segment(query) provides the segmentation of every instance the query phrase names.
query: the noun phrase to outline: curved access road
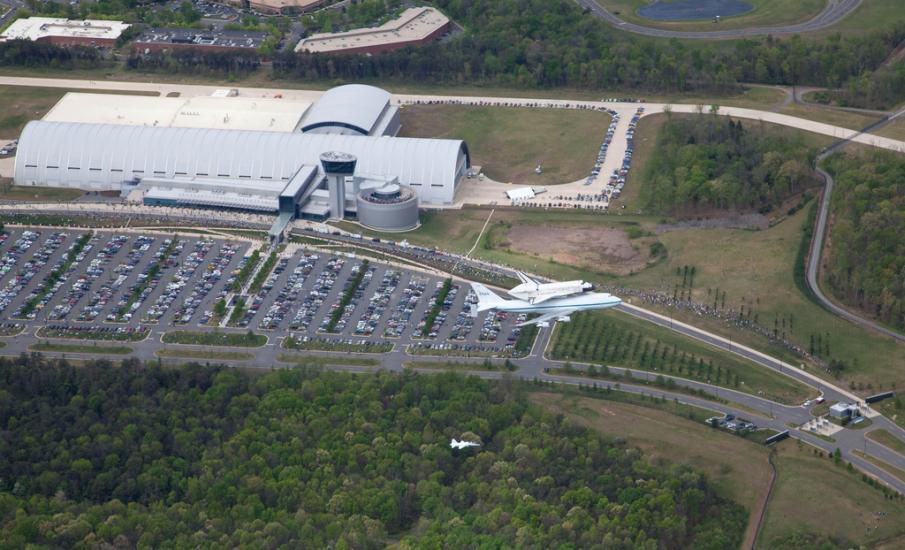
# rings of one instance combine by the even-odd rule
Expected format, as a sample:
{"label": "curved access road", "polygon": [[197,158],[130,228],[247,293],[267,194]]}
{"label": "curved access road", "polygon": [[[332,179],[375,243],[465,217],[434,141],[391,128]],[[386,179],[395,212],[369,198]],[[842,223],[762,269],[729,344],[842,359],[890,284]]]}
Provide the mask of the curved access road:
{"label": "curved access road", "polygon": [[771,35],[796,34],[815,31],[834,25],[846,17],[861,4],[863,0],[829,0],[824,10],[812,19],[801,23],[782,26],[766,26],[714,31],[678,31],[648,27],[624,21],[604,8],[595,0],[575,0],[578,5],[586,9],[592,14],[615,27],[621,30],[651,37],[708,40],[735,39]]}

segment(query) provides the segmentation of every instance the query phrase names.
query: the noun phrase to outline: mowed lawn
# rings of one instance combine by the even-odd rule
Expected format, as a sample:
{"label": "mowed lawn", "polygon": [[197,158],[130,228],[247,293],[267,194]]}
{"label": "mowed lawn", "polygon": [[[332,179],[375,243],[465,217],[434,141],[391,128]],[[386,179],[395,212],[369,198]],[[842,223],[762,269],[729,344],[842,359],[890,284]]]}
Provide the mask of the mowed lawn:
{"label": "mowed lawn", "polygon": [[[573,182],[587,176],[593,167],[598,150],[604,139],[610,120],[609,115],[599,112],[555,109],[469,106],[454,105],[405,106],[402,110],[402,136],[413,137],[463,139],[468,143],[472,163],[481,166],[484,173],[493,180],[508,183],[539,185],[549,185]],[[539,163],[544,173],[536,174],[534,170]]]}
{"label": "mowed lawn", "polygon": [[[576,423],[592,429],[610,438],[624,438],[628,445],[639,447],[653,463],[684,464],[704,473],[718,488],[723,495],[751,510],[758,498],[767,488],[770,477],[767,448],[752,441],[714,429],[701,422],[693,421],[681,416],[685,405],[677,405],[678,414],[640,405],[551,393],[532,393],[529,400],[556,413],[564,414]],[[674,403],[666,403],[667,407],[675,407]]]}
{"label": "mowed lawn", "polygon": [[649,19],[638,14],[637,10],[651,4],[650,0],[597,0],[598,3],[624,20],[649,27],[679,31],[707,31],[726,30],[757,26],[777,26],[803,22],[813,18],[826,6],[828,0],[744,0],[755,8],[751,11],[732,17],[723,17],[718,25],[710,19],[695,21],[665,21]]}
{"label": "mowed lawn", "polygon": [[[622,279],[620,283],[631,288],[671,291],[683,280],[675,271],[686,266],[695,268],[693,297],[696,302],[712,304],[717,291],[726,294],[726,307],[739,311],[742,306],[752,311],[751,319],[756,315],[759,324],[771,330],[776,326],[782,331],[783,319],[787,338],[807,351],[812,334],[829,342],[829,356],[841,359],[847,364],[841,383],[852,380],[859,389],[877,389],[905,385],[905,346],[838,318],[807,298],[796,286],[793,272],[807,217],[808,207],[767,230],[758,231],[735,229],[695,229],[670,231],[657,236],[669,252],[666,260],[633,276]],[[797,356],[777,345],[770,345],[767,339],[747,330],[734,329],[725,322],[679,311],[676,316],[697,326],[706,327],[797,363]]]}
{"label": "mowed lawn", "polygon": [[[758,438],[746,439],[711,428],[700,422],[687,418],[687,406],[667,402],[658,408],[614,401],[543,392],[530,394],[532,402],[612,439],[623,439],[627,445],[639,448],[654,464],[683,464],[704,473],[722,495],[744,506],[751,512],[769,486],[770,470],[768,459],[769,449],[757,442]],[[812,447],[790,440],[776,446],[776,484],[767,508],[757,547],[765,549],[792,549],[817,547],[809,543],[828,535],[853,546],[874,544],[880,541],[893,544],[889,548],[901,547],[905,533],[905,509],[900,504],[886,500],[883,494],[862,481],[859,473],[850,473],[827,458],[817,458]],[[803,536],[797,545],[790,535]]]}
{"label": "mowed lawn", "polygon": [[[834,464],[829,458],[816,456],[811,447],[789,440],[778,445],[776,458],[777,478],[773,494],[767,508],[758,548],[768,549],[817,548],[820,536],[835,539],[841,548],[865,546],[872,547],[880,543],[889,548],[901,548],[905,540],[905,508],[900,503],[887,500],[884,495],[861,480],[859,472],[851,473]],[[808,534],[815,538],[793,541],[792,536]]]}

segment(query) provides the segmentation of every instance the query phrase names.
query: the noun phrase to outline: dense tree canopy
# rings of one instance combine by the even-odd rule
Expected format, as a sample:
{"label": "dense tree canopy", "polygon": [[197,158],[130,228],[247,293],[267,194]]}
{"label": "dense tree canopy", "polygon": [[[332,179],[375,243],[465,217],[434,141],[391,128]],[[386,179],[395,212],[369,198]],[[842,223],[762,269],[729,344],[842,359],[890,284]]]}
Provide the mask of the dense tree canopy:
{"label": "dense tree canopy", "polygon": [[[377,548],[398,540],[401,547],[736,548],[746,521],[742,508],[720,499],[700,475],[683,467],[669,470],[651,466],[636,450],[606,442],[593,433],[529,406],[515,382],[493,383],[455,375],[356,375],[287,369],[254,378],[238,370],[195,366],[170,370],[126,361],[119,369],[101,362],[78,368],[26,356],[0,361],[0,548],[21,548],[30,542],[63,547],[100,544],[223,548],[235,546]],[[448,447],[449,438],[469,432],[485,444],[480,448],[456,452]]]}
{"label": "dense tree canopy", "polygon": [[905,157],[887,152],[874,151],[863,155],[835,155],[827,161],[828,169],[834,174],[835,184],[832,200],[833,223],[830,234],[831,250],[829,261],[825,262],[826,278],[833,293],[841,300],[864,310],[878,319],[900,329],[905,328],[905,241],[902,237],[905,233]]}
{"label": "dense tree canopy", "polygon": [[799,135],[783,131],[771,131],[753,122],[743,123],[730,118],[711,114],[668,116],[657,139],[654,155],[649,158],[642,176],[643,184],[640,190],[641,202],[646,208],[661,212],[676,213],[692,213],[713,209],[732,209],[768,211],[790,196],[815,183],[811,173],[816,151],[808,146]]}
{"label": "dense tree canopy", "polygon": [[398,78],[421,81],[494,83],[511,86],[605,88],[621,88],[654,91],[678,91],[694,89],[728,90],[741,81],[775,84],[804,84],[836,87],[877,68],[889,54],[905,37],[905,22],[880,28],[865,36],[804,39],[797,36],[786,39],[761,38],[715,43],[697,43],[675,40],[650,39],[622,33],[583,11],[570,0],[440,0],[435,3],[467,31],[453,40],[372,56],[281,53],[274,60],[274,73],[279,76],[309,79],[332,78],[355,80],[366,78]]}

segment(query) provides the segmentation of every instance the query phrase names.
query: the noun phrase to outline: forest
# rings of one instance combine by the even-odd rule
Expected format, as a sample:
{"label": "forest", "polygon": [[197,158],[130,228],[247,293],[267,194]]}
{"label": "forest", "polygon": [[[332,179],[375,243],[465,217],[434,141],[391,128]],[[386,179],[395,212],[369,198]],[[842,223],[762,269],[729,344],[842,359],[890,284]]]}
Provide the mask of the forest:
{"label": "forest", "polygon": [[755,210],[766,214],[787,198],[817,184],[812,170],[817,150],[810,148],[798,134],[769,131],[754,122],[746,122],[712,114],[683,116],[667,114],[667,119],[658,135],[655,149],[658,153],[649,158],[642,174],[643,182],[639,191],[640,199],[645,208],[662,213],[689,215],[715,209]]}
{"label": "forest", "polygon": [[834,295],[845,303],[861,309],[882,322],[899,329],[905,328],[905,241],[902,237],[905,233],[905,158],[888,152],[873,151],[862,154],[838,154],[827,159],[826,166],[836,181],[831,203],[830,260],[822,263],[826,281]]}
{"label": "forest", "polygon": [[834,36],[817,41],[796,36],[781,40],[770,37],[719,43],[693,43],[676,40],[655,40],[621,33],[596,18],[583,12],[574,2],[562,0],[439,0],[435,4],[467,31],[453,40],[371,56],[281,53],[274,57],[273,71],[276,77],[311,79],[396,79],[451,83],[480,83],[524,87],[561,87],[663,91],[706,90],[712,92],[726,92],[742,82],[839,87],[873,72],[905,37],[905,22],[891,24],[861,36],[848,37]]}
{"label": "forest", "polygon": [[[358,375],[301,368],[250,374],[238,369],[193,365],[169,369],[128,359],[117,366],[101,360],[77,368],[36,354],[0,360],[0,548],[21,548],[31,544],[65,547],[91,546],[224,548],[235,547],[381,548],[393,542],[401,547],[718,549],[738,547],[748,519],[743,508],[718,496],[702,475],[681,466],[652,465],[638,450],[607,439],[527,403],[526,386],[511,380],[493,382],[451,373],[432,375],[378,373]],[[481,448],[458,451],[448,448],[451,436],[481,442]]]}

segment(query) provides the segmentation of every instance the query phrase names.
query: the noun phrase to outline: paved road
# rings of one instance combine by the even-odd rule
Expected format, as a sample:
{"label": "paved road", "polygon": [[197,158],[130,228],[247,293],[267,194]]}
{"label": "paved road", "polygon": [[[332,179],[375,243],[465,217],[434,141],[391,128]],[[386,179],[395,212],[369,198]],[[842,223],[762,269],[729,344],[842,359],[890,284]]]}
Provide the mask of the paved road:
{"label": "paved road", "polygon": [[[905,335],[875,322],[839,305],[824,294],[819,283],[819,270],[827,229],[827,224],[832,193],[834,186],[834,180],[830,173],[824,170],[819,163],[849,141],[842,140],[830,146],[817,159],[817,172],[825,179],[825,185],[820,201],[818,214],[808,257],[806,274],[807,284],[816,297],[824,306],[835,314],[847,320],[895,339],[901,342],[905,342]],[[905,115],[905,107],[892,115],[863,129],[863,133],[874,131],[891,122]]]}
{"label": "paved road", "polygon": [[795,34],[816,31],[834,25],[847,16],[861,4],[862,0],[830,0],[824,10],[811,20],[797,24],[781,26],[766,26],[714,31],[678,31],[648,27],[624,21],[604,8],[594,0],[574,0],[581,6],[597,17],[621,30],[642,35],[661,38],[673,38],[707,40],[734,39],[770,35]]}

